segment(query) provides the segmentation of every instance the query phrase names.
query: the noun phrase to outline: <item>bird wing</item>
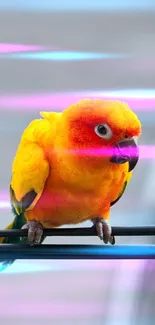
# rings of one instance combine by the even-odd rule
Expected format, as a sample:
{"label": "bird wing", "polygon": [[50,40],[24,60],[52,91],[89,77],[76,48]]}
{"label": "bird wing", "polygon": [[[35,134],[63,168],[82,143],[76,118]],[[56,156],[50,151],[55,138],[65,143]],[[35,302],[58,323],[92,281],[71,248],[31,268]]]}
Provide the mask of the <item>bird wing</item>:
{"label": "bird wing", "polygon": [[21,141],[19,146],[13,163],[12,170],[12,176],[10,186],[10,197],[12,205],[18,215],[29,209],[33,208],[36,203],[40,197],[44,188],[46,180],[49,174],[49,164],[45,157],[43,149],[35,142],[27,142]]}
{"label": "bird wing", "polygon": [[127,177],[125,181],[122,185],[122,188],[118,196],[115,200],[110,203],[110,206],[112,206],[118,202],[123,195],[131,178],[132,174],[132,170],[131,172],[128,172]]}

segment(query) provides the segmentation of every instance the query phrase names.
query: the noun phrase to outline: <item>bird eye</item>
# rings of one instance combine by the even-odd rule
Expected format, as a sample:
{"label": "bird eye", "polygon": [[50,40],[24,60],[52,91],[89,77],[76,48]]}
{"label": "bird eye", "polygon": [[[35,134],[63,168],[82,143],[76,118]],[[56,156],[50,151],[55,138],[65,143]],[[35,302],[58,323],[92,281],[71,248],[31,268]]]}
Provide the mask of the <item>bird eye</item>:
{"label": "bird eye", "polygon": [[101,125],[97,125],[95,128],[95,133],[100,137],[106,139],[110,139],[112,136],[112,131],[108,125],[104,124],[99,124]]}

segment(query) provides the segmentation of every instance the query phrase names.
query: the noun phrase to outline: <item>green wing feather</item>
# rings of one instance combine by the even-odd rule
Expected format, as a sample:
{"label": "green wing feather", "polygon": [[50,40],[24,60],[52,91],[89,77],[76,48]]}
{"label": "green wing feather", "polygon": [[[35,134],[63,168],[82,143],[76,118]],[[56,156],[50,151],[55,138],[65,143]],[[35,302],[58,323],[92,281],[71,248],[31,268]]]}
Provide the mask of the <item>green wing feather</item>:
{"label": "green wing feather", "polygon": [[128,182],[126,181],[123,186],[122,190],[117,199],[112,202],[111,202],[110,206],[112,206],[118,202],[123,195],[126,189]]}

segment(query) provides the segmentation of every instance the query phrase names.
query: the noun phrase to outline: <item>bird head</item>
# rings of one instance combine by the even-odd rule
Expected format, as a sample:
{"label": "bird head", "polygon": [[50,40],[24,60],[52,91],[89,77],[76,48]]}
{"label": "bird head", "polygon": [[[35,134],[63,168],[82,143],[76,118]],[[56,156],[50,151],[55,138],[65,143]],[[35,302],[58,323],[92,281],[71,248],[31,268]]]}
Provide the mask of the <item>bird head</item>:
{"label": "bird head", "polygon": [[139,158],[139,153],[137,143],[137,139],[141,133],[141,124],[136,114],[131,110],[127,104],[119,101],[82,99],[81,101],[68,107],[63,113],[63,119],[65,127],[67,139],[69,144],[69,148],[79,152],[79,156],[82,152],[85,156],[97,157],[97,159],[103,159],[115,164],[123,164],[129,161],[129,171],[133,170],[137,163]]}

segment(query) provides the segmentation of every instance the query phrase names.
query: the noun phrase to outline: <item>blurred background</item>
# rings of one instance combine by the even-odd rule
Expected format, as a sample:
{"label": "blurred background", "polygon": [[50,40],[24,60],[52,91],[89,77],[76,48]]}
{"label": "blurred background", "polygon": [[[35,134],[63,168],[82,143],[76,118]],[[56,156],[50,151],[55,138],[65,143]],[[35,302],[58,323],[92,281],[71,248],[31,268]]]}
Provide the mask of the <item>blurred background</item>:
{"label": "blurred background", "polygon": [[[39,110],[61,110],[82,97],[88,97],[111,98],[125,100],[136,113],[141,120],[143,127],[143,133],[139,143],[145,150],[135,171],[134,176],[124,196],[117,205],[112,208],[111,219],[111,225],[150,225],[154,223],[155,207],[154,195],[155,191],[155,49],[155,1],[143,0],[139,1],[69,0],[27,0],[23,1],[13,0],[0,0],[0,146],[1,150],[0,185],[0,229],[4,228],[12,219],[8,195],[8,188],[11,175],[11,166],[22,132],[31,120],[39,117]],[[1,292],[0,313],[0,321],[5,325],[9,324],[24,325],[28,323],[35,325],[49,324],[64,325],[102,325],[153,325],[155,320],[155,280],[154,275],[155,261],[126,261],[117,261],[17,261],[6,271],[0,274],[0,288]],[[96,238],[76,238],[49,238],[44,243],[86,243],[100,244],[100,240]],[[117,238],[117,243],[140,244],[155,243],[152,238],[133,238]],[[83,226],[92,225],[86,222]]]}

